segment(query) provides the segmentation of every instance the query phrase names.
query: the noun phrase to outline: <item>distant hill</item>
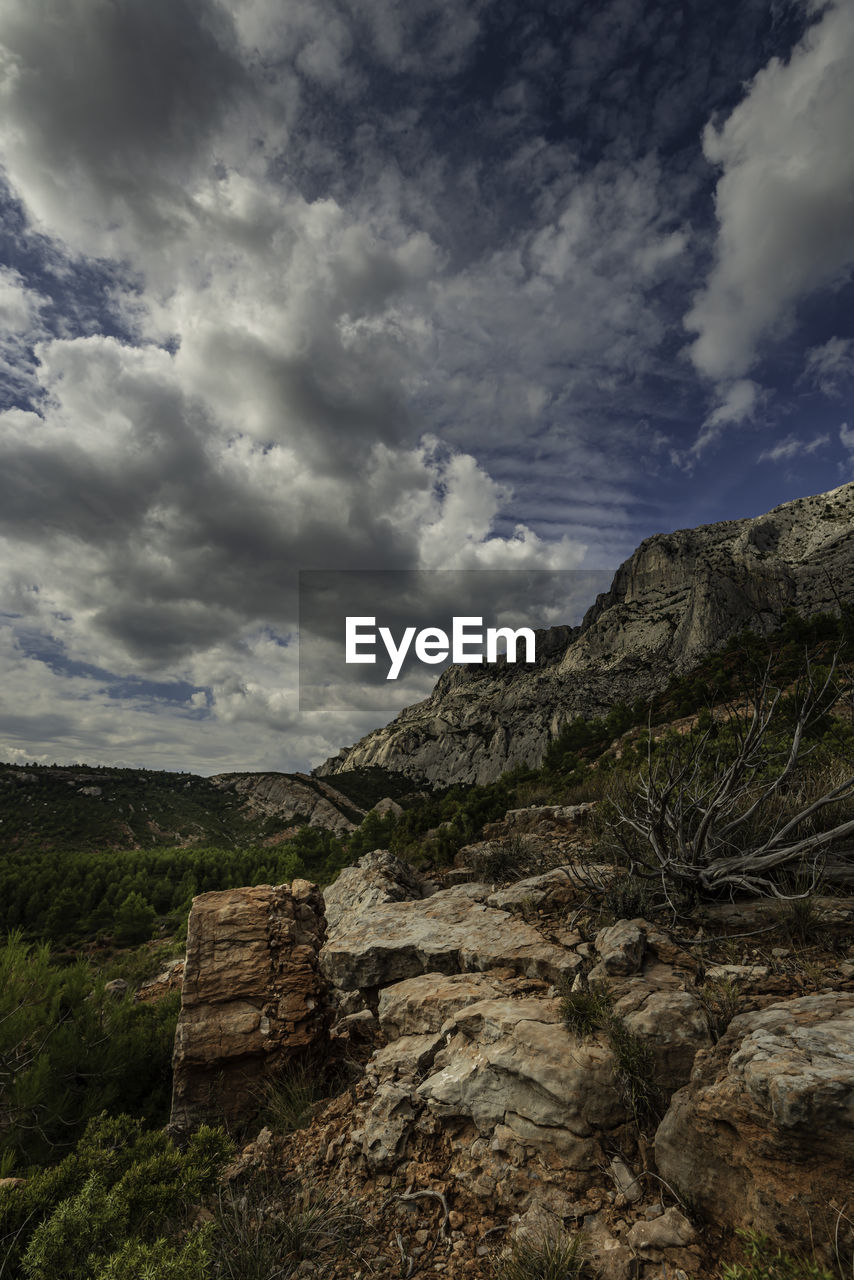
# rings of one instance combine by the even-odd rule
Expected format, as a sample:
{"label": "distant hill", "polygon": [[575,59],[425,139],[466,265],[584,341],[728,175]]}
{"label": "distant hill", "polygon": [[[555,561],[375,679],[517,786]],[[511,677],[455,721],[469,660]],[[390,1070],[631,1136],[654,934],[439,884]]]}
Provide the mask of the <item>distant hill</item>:
{"label": "distant hill", "polygon": [[62,850],[150,848],[160,846],[279,844],[304,826],[321,827],[341,836],[353,830],[363,819],[366,809],[332,785],[303,774],[233,773],[207,778],[190,774],[116,768],[0,764],[0,851],[32,848]]}

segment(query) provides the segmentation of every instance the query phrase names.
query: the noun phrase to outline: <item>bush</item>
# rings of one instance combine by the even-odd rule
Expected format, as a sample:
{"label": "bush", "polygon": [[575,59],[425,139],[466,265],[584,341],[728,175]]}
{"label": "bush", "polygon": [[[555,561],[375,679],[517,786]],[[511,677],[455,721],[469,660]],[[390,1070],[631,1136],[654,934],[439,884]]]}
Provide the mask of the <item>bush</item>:
{"label": "bush", "polygon": [[598,1031],[607,1029],[610,1020],[613,1016],[613,997],[606,987],[588,987],[584,986],[574,991],[566,989],[563,993],[560,1012],[565,1025],[581,1038],[588,1038]]}
{"label": "bush", "polygon": [[80,1136],[90,1115],[119,1106],[155,1123],[166,1119],[171,1089],[171,1056],[180,999],[176,994],[154,1004],[134,1004],[130,999],[115,1001],[84,959],[64,968],[52,963],[47,946],[30,947],[16,933],[0,946],[0,1158],[20,1164],[45,1162],[65,1153]]}
{"label": "bush", "polygon": [[146,1255],[177,1267],[183,1252],[188,1267],[200,1267],[204,1251],[200,1243],[190,1247],[192,1235],[182,1242],[177,1237],[186,1230],[193,1205],[211,1195],[223,1163],[234,1149],[221,1131],[203,1127],[191,1139],[185,1152],[180,1152],[162,1132],[146,1130],[138,1119],[104,1114],[90,1121],[75,1150],[56,1166],[31,1173],[22,1187],[0,1194],[0,1238],[13,1241],[7,1260],[9,1277],[21,1274],[34,1280],[91,1280],[102,1275],[125,1275],[116,1259],[126,1258],[141,1269]]}
{"label": "bush", "polygon": [[156,913],[150,903],[139,892],[130,892],[117,911],[114,924],[116,940],[120,945],[136,945],[151,938],[156,924]]}
{"label": "bush", "polygon": [[612,796],[612,851],[636,873],[655,875],[672,908],[680,909],[676,894],[690,893],[711,899],[736,892],[762,896],[780,895],[780,886],[795,870],[814,884],[825,852],[854,831],[850,802],[854,794],[854,750],[845,734],[837,735],[829,712],[851,693],[851,676],[808,662],[793,692],[784,697],[782,688],[773,688],[770,663],[739,708],[728,707],[708,729],[665,734],[654,753],[651,748],[637,781],[628,785],[622,777]]}

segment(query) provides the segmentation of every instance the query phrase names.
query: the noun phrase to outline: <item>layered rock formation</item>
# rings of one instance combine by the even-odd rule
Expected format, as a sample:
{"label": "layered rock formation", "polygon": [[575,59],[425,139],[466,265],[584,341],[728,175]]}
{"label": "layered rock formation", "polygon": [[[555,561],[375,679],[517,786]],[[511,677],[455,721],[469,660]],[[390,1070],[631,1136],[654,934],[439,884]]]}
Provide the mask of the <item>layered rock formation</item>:
{"label": "layered rock formation", "polygon": [[261,1103],[264,1081],[297,1055],[303,1054],[326,1036],[326,988],[319,972],[318,957],[326,933],[322,896],[316,887],[298,879],[289,886],[262,886],[208,893],[195,898],[190,912],[181,1009],[174,1045],[171,1129],[180,1134],[205,1121],[230,1124],[245,1120]]}
{"label": "layered rock formation", "polygon": [[489,782],[515,764],[538,764],[550,740],[576,715],[600,716],[619,700],[630,703],[663,687],[674,672],[684,671],[746,625],[763,634],[772,631],[791,608],[805,615],[838,608],[840,600],[854,599],[854,482],[830,492],[788,503],[759,518],[730,521],[648,538],[617,571],[610,590],[599,597],[577,629],[559,627],[538,635],[538,661],[533,667],[451,667],[441,676],[431,696],[319,767],[316,774],[328,777],[353,768],[376,765],[435,783]]}
{"label": "layered rock formation", "polygon": [[277,818],[284,822],[328,829],[337,835],[344,835],[354,830],[364,816],[364,811],[331,785],[304,774],[258,773],[231,773],[212,776],[209,781],[223,791],[232,791],[242,799],[247,818],[263,816]]}

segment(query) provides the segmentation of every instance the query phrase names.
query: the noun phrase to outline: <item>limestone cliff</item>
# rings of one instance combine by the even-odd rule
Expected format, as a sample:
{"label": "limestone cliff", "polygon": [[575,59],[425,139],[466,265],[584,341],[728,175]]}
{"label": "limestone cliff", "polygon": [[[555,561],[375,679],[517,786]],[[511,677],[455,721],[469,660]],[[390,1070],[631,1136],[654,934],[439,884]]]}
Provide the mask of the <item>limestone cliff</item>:
{"label": "limestone cliff", "polygon": [[388,726],[374,731],[314,771],[323,777],[366,766],[378,766],[436,783],[491,781],[515,764],[538,764],[550,740],[576,715],[599,716],[617,701],[631,702],[663,687],[674,672],[685,670],[746,625],[764,634],[774,630],[789,607],[805,614],[838,609],[839,601],[854,599],[854,482],[833,491],[787,503],[760,517],[724,522],[647,538],[617,571],[610,590],[597,598],[579,628],[557,627],[538,633],[537,663],[531,667],[452,667],[443,673],[429,698],[402,711]]}
{"label": "limestone cliff", "polygon": [[328,829],[338,836],[352,832],[365,815],[363,811],[330,785],[304,774],[262,773],[230,773],[213,776],[209,782],[224,791],[231,791],[241,798],[243,810],[248,818],[271,817],[300,826],[305,825]]}

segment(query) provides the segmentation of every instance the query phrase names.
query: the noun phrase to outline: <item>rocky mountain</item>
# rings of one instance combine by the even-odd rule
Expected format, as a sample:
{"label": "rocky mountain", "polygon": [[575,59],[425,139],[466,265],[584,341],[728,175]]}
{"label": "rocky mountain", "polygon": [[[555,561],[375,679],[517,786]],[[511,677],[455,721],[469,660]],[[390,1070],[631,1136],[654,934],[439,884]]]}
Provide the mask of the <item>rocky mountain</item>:
{"label": "rocky mountain", "polygon": [[840,601],[854,600],[854,482],[832,491],[786,503],[760,517],[728,521],[647,538],[616,572],[610,590],[597,598],[578,628],[558,627],[538,633],[537,662],[528,666],[451,667],[442,674],[430,696],[321,765],[314,773],[326,777],[376,765],[436,784],[491,781],[516,764],[538,765],[548,744],[571,718],[602,715],[618,701],[631,703],[663,688],[673,674],[685,671],[746,626],[765,635],[776,629],[788,609],[806,615],[839,609]]}

